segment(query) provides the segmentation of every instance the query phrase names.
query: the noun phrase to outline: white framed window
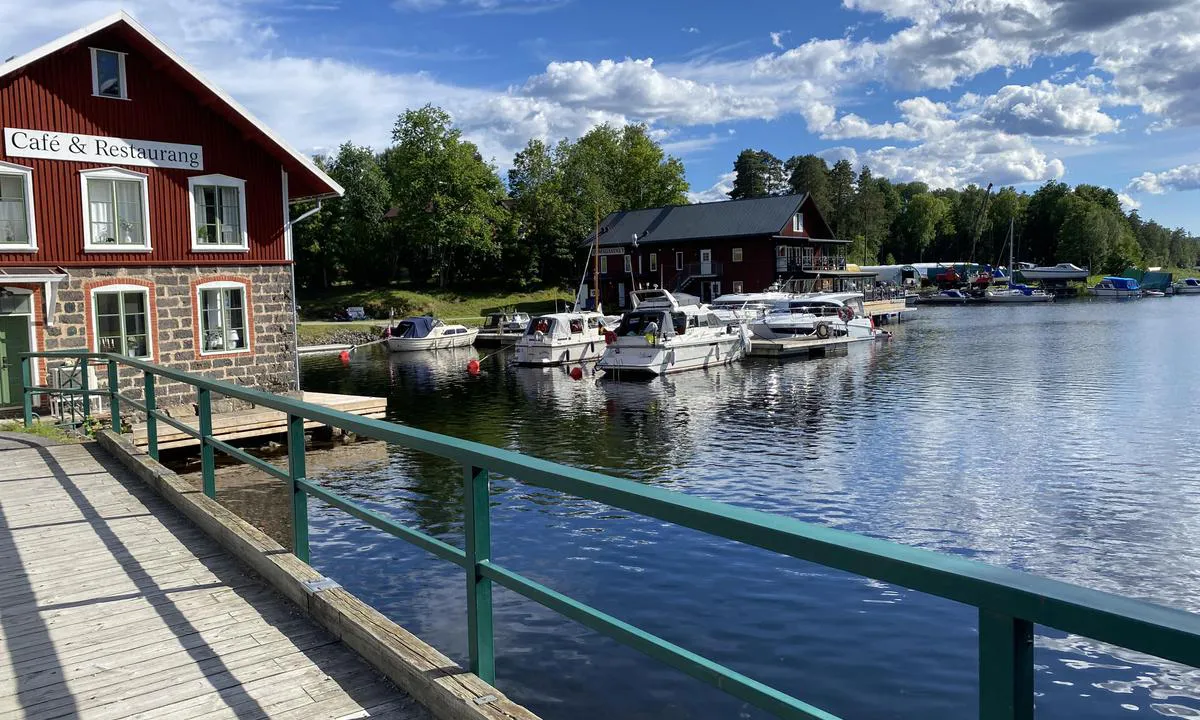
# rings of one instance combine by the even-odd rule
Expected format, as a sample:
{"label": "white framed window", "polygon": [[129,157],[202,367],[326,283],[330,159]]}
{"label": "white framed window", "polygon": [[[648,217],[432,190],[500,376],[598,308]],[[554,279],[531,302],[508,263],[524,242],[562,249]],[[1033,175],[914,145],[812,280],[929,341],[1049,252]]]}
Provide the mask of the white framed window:
{"label": "white framed window", "polygon": [[684,253],[678,250],[675,254],[675,270],[684,270]]}
{"label": "white framed window", "polygon": [[147,174],[111,167],[80,172],[81,181],[85,238],[84,251],[103,252],[149,252],[151,248],[148,207]]}
{"label": "white framed window", "polygon": [[743,262],[743,249],[739,247],[740,248],[732,248],[731,254],[731,258],[732,262]]}
{"label": "white framed window", "polygon": [[627,273],[632,273],[632,256],[627,254],[623,256],[624,258],[624,271]]}
{"label": "white framed window", "polygon": [[742,294],[744,285],[742,281],[732,281],[732,288],[731,292],[735,294]]}
{"label": "white framed window", "polygon": [[226,281],[217,281],[198,285],[196,298],[200,328],[200,355],[244,352],[249,351],[247,296],[246,286],[241,283]]}
{"label": "white framed window", "polygon": [[804,232],[803,214],[797,211],[792,218],[792,230],[795,232]]}
{"label": "white framed window", "polygon": [[245,180],[222,175],[215,175],[193,176],[188,179],[192,228],[192,251],[249,251],[246,216]]}
{"label": "white framed window", "polygon": [[32,180],[32,168],[0,161],[0,252],[32,252],[37,250]]}
{"label": "white framed window", "polygon": [[91,48],[92,74],[92,87],[94,96],[117,99],[128,99],[126,80],[126,54],[119,52],[97,48]]}
{"label": "white framed window", "polygon": [[649,272],[657,272],[658,268],[657,259],[657,254],[652,252],[649,256]]}
{"label": "white framed window", "polygon": [[600,273],[604,274],[608,274],[608,256],[600,256],[599,263]]}
{"label": "white framed window", "polygon": [[149,288],[138,285],[109,285],[92,290],[93,335],[96,352],[108,352],[121,354],[136,358],[147,359],[152,358],[152,334],[150,330],[150,317]]}

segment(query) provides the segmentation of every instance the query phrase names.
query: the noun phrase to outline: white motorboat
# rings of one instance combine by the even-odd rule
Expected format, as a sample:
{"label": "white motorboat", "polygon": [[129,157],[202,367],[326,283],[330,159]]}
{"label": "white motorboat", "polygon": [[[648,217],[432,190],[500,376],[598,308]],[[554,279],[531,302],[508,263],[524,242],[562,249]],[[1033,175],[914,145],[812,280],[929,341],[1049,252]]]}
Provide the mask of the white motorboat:
{"label": "white motorboat", "polygon": [[1010,285],[1007,289],[986,291],[985,300],[990,303],[1029,303],[1050,302],[1054,300],[1054,296],[1042,290],[1030,288],[1024,285]]}
{"label": "white motorboat", "polygon": [[1141,297],[1143,292],[1137,280],[1132,278],[1109,276],[1103,278],[1098,284],[1090,289],[1091,293],[1099,297],[1132,298]]}
{"label": "white motorboat", "polygon": [[723,319],[737,321],[750,321],[755,320],[774,310],[786,308],[788,302],[801,296],[794,293],[768,290],[760,293],[737,293],[721,295],[713,300],[709,305],[710,309]]}
{"label": "white motorboat", "polygon": [[866,315],[863,303],[863,294],[858,292],[840,292],[836,293],[816,293],[798,296],[788,301],[786,307],[776,309],[751,323],[751,330],[754,335],[765,339],[778,339],[812,335],[820,339],[836,336],[847,337],[854,340],[873,339],[877,334],[873,321]]}
{"label": "white motorboat", "polygon": [[479,331],[475,341],[476,345],[505,345],[513,343],[523,334],[530,321],[530,317],[527,313],[521,312],[507,313],[501,312],[487,314],[482,327]]}
{"label": "white motorboat", "polygon": [[1054,266],[1042,266],[1019,270],[1025,279],[1031,281],[1055,281],[1086,280],[1089,275],[1089,270],[1070,263],[1060,263]]}
{"label": "white motorboat", "polygon": [[749,334],[744,321],[721,317],[709,307],[686,295],[675,296],[662,288],[632,291],[635,309],[625,314],[616,330],[606,337],[607,346],[597,366],[608,377],[620,378],[624,376],[655,376],[728,364],[742,358],[749,346]]}
{"label": "white motorboat", "polygon": [[396,352],[427,351],[463,347],[472,345],[478,333],[478,328],[468,328],[462,325],[448,325],[432,317],[425,316],[406,319],[385,331],[385,343],[389,351]]}
{"label": "white motorboat", "polygon": [[1179,295],[1190,294],[1200,294],[1200,281],[1196,278],[1187,278],[1174,284],[1175,294]]}
{"label": "white motorboat", "polygon": [[514,364],[528,366],[553,366],[568,363],[592,362],[600,358],[605,350],[605,327],[613,321],[598,312],[582,311],[548,314],[535,317],[529,323],[524,333],[515,343]]}

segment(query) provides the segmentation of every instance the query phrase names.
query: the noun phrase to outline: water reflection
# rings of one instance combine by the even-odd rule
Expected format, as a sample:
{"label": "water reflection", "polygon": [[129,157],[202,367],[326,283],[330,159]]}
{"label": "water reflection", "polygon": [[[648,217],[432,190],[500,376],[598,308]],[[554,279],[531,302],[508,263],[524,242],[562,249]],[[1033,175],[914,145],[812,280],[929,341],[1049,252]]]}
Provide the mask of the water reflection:
{"label": "water reflection", "polygon": [[[982,560],[1200,612],[1200,499],[1192,481],[1200,471],[1191,419],[1200,399],[1200,299],[1176,298],[1142,303],[1069,302],[1034,308],[931,308],[888,343],[855,346],[847,356],[793,363],[747,363],[640,383],[573,380],[562,370],[508,369],[503,354],[486,358],[477,378],[464,371],[470,356],[357,354],[348,367],[323,357],[304,361],[306,388],[389,396],[389,416],[396,421],[719,500]],[[558,589],[846,717],[970,717],[975,715],[975,612],[911,592],[744,548],[499,477],[493,486],[493,533],[498,560]],[[505,593],[497,594],[501,683],[548,717],[758,717],[740,704]],[[1038,717],[1191,716],[1200,706],[1197,672],[1039,628]],[[464,649],[460,573],[332,514],[314,515],[314,554],[339,580],[459,659]],[[386,461],[328,480],[451,542],[461,542],[461,468],[394,447]],[[623,692],[631,676],[651,692]]]}

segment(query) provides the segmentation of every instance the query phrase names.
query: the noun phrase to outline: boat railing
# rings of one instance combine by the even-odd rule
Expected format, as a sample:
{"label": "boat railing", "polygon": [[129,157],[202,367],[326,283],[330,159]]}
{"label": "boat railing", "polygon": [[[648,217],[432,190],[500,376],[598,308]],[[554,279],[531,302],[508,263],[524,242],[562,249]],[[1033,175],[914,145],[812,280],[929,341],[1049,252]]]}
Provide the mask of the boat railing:
{"label": "boat railing", "polygon": [[[56,395],[82,395],[85,421],[91,408],[88,397],[100,394],[108,399],[112,432],[121,433],[122,411],[129,407],[145,414],[149,456],[158,459],[157,425],[163,422],[200,441],[203,494],[215,498],[216,450],[285,482],[289,490],[293,553],[304,561],[310,560],[308,502],[312,497],[464,569],[467,600],[465,624],[471,671],[489,683],[496,682],[491,588],[497,584],[749,703],[784,718],[836,718],[832,714],[553,589],[493,560],[488,480],[495,474],[776,553],[973,606],[978,610],[979,712],[984,720],[1032,718],[1034,698],[1034,625],[1041,625],[1194,667],[1200,667],[1200,615],[943,553],[913,547],[579,469],[479,443],[360,416],[114,354],[63,351],[20,354],[24,424],[33,425],[34,399]],[[310,478],[306,469],[304,431],[306,419],[450,460],[462,467],[464,536],[461,547],[382,515]],[[239,399],[286,414],[287,465],[280,467],[212,436],[213,395]],[[37,360],[107,368],[107,385],[92,388],[86,371],[78,388],[46,387],[34,383],[34,367]],[[168,382],[188,385],[196,391],[197,425],[188,424],[157,410],[156,391]]]}

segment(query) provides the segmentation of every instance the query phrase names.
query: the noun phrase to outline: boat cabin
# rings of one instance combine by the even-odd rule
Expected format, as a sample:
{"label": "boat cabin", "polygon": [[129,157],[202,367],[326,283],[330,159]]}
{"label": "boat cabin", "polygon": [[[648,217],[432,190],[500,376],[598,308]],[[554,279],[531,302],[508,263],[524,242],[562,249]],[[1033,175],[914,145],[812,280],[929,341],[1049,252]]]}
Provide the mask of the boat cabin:
{"label": "boat cabin", "polygon": [[560,340],[569,340],[575,337],[587,335],[603,335],[602,316],[597,313],[557,313],[539,316],[531,320],[525,330],[525,335],[530,337]]}

